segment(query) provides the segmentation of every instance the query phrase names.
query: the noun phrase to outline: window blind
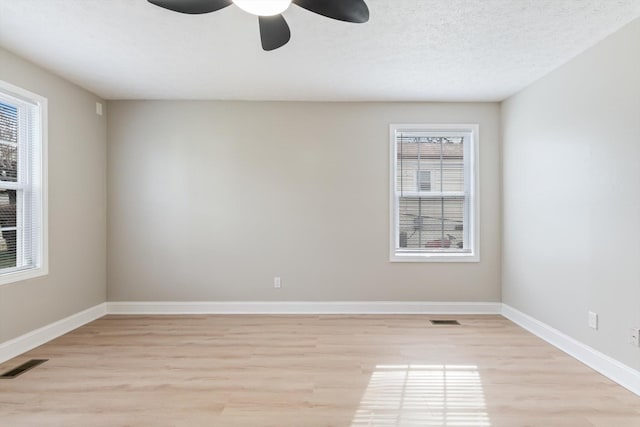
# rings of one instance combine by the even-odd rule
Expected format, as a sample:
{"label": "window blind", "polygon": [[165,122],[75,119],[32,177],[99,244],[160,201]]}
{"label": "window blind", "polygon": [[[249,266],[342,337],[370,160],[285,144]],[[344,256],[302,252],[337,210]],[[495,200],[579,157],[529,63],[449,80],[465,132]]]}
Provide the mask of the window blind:
{"label": "window blind", "polygon": [[41,109],[39,103],[6,91],[0,90],[0,275],[41,267],[42,259],[43,232],[42,209],[42,160]]}
{"label": "window blind", "polygon": [[396,252],[451,253],[467,253],[471,251],[468,226],[470,199],[468,146],[470,139],[468,133],[441,131],[401,131],[395,134],[395,188]]}

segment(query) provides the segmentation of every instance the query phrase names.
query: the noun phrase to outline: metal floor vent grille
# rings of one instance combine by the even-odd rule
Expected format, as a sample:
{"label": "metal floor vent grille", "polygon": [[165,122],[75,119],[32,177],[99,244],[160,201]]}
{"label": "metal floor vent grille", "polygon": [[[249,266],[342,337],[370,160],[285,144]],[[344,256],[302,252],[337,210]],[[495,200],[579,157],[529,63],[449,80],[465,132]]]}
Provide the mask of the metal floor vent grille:
{"label": "metal floor vent grille", "polygon": [[431,320],[430,322],[434,325],[460,325],[459,321],[455,320]]}
{"label": "metal floor vent grille", "polygon": [[49,359],[32,359],[22,364],[17,367],[10,370],[1,375],[0,374],[0,379],[12,379],[41,364],[47,361]]}

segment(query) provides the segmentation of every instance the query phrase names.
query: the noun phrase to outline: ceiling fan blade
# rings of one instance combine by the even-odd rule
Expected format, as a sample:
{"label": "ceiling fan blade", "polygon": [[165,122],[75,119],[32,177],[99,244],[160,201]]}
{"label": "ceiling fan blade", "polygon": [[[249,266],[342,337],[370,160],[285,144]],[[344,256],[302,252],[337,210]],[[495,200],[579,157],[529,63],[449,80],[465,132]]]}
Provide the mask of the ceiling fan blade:
{"label": "ceiling fan blade", "polygon": [[312,12],[334,19],[352,23],[366,23],[369,19],[369,10],[364,0],[293,0],[293,3]]}
{"label": "ceiling fan blade", "polygon": [[189,14],[201,14],[213,12],[229,6],[233,3],[231,0],[148,0],[150,3],[163,8],[177,12]]}
{"label": "ceiling fan blade", "polygon": [[272,16],[259,16],[259,22],[261,41],[263,50],[270,51],[278,48],[286,44],[290,39],[290,30],[288,25],[282,15],[276,15]]}

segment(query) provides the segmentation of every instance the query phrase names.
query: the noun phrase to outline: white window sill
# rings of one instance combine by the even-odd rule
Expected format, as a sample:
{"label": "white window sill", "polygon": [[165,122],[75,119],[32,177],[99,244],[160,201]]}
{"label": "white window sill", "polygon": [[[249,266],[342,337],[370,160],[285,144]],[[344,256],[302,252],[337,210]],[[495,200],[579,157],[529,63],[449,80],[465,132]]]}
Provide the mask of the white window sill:
{"label": "white window sill", "polygon": [[38,268],[33,268],[25,270],[18,270],[7,272],[0,274],[0,286],[17,282],[38,277],[48,275],[48,269],[44,267],[40,267]]}
{"label": "white window sill", "polygon": [[470,253],[396,253],[392,253],[390,257],[390,262],[427,262],[425,263],[434,262],[479,262],[480,258],[478,254]]}

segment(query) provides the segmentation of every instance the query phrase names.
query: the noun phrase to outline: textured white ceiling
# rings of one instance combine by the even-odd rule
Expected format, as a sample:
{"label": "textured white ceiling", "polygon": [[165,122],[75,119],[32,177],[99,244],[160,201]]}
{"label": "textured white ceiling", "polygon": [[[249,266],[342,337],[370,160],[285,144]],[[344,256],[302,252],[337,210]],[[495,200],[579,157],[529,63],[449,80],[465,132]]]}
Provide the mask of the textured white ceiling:
{"label": "textured white ceiling", "polygon": [[293,34],[289,44],[275,51],[265,53],[260,47],[257,19],[234,6],[206,15],[183,15],[156,7],[143,0],[0,0],[0,45],[108,99],[232,99],[255,100],[325,100],[492,101],[504,99],[559,66],[640,15],[640,0],[367,0],[372,18],[368,24],[349,24],[324,18],[293,5],[284,13]]}

